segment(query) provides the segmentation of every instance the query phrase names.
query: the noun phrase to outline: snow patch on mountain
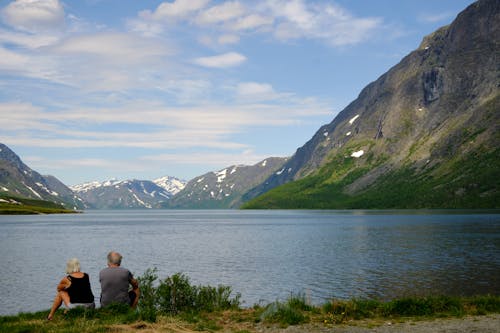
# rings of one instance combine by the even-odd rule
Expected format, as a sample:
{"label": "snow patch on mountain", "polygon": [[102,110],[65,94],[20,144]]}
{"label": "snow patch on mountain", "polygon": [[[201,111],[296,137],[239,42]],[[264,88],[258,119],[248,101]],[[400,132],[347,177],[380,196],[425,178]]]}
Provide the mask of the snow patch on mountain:
{"label": "snow patch on mountain", "polygon": [[357,118],[359,118],[359,114],[355,116],[349,120],[349,124],[352,125]]}
{"label": "snow patch on mountain", "polygon": [[173,177],[169,176],[166,176],[153,180],[153,183],[164,189],[172,195],[174,195],[181,191],[185,187],[187,182],[183,180]]}
{"label": "snow patch on mountain", "polygon": [[214,173],[217,177],[217,183],[221,183],[226,177],[227,173],[227,169],[224,169],[218,172],[214,172]]}
{"label": "snow patch on mountain", "polygon": [[364,151],[362,150],[358,150],[360,151],[353,152],[351,155],[351,157],[359,158],[360,157],[364,154]]}
{"label": "snow patch on mountain", "polygon": [[109,186],[115,186],[115,188],[119,188],[120,184],[124,182],[123,181],[119,181],[116,179],[112,179],[103,182],[95,181],[88,182],[71,186],[70,187],[71,190],[78,193],[79,192],[85,192],[97,189],[97,188]]}

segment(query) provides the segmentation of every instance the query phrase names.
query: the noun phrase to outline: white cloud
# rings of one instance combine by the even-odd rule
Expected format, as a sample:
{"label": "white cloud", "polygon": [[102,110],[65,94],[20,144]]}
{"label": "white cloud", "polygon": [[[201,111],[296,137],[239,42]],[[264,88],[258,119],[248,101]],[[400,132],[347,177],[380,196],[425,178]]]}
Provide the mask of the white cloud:
{"label": "white cloud", "polygon": [[270,156],[267,155],[255,154],[254,151],[248,149],[238,152],[223,153],[213,152],[184,153],[168,154],[160,154],[140,157],[141,160],[146,161],[154,161],[163,163],[183,165],[211,165],[224,166],[245,164],[246,165],[252,165]]}
{"label": "white cloud", "polygon": [[[0,71],[19,75],[25,77],[42,79],[82,89],[86,91],[121,91],[125,89],[153,89],[165,73],[172,73],[170,65],[173,60],[172,56],[177,50],[167,40],[156,38],[149,38],[131,33],[113,33],[103,32],[101,33],[71,35],[48,46],[34,49],[24,48],[9,49],[0,47]],[[0,42],[3,36],[0,32]]]}
{"label": "white cloud", "polygon": [[99,33],[95,34],[85,35],[68,38],[52,48],[53,51],[60,54],[85,55],[93,55],[102,58],[110,59],[114,62],[127,63],[132,63],[141,62],[148,58],[169,55],[173,51],[157,40],[150,39],[123,33]]}
{"label": "white cloud", "polygon": [[380,27],[382,22],[381,18],[357,18],[345,10],[341,7],[334,4],[308,4],[301,0],[267,0],[266,5],[276,18],[277,24],[274,33],[275,37],[280,40],[286,40],[303,38],[323,40],[333,46],[353,45],[366,40],[373,31]]}
{"label": "white cloud", "polygon": [[238,66],[239,65],[246,61],[247,58],[245,56],[235,52],[229,52],[221,55],[206,57],[201,57],[194,60],[194,64],[195,63],[201,66],[212,68],[222,68]]}
{"label": "white cloud", "polygon": [[59,39],[57,36],[48,34],[30,34],[18,32],[13,32],[0,29],[0,44],[5,44],[3,43],[11,44],[23,47],[23,48],[34,49],[55,44]]}
{"label": "white cloud", "polygon": [[[234,140],[233,136],[254,126],[275,127],[292,125],[316,115],[331,115],[332,111],[328,106],[322,105],[313,100],[301,100],[292,98],[282,105],[258,103],[232,104],[203,104],[187,107],[170,107],[158,102],[139,101],[131,101],[123,105],[101,106],[93,108],[71,107],[51,111],[25,103],[0,103],[0,113],[4,130],[0,136],[0,141],[23,146],[68,148],[75,147],[133,147],[161,149],[166,147],[170,149],[199,147],[223,149],[243,149],[248,145]],[[247,84],[241,86],[241,93],[260,94],[273,93],[272,87],[262,84]],[[96,128],[113,128],[113,131],[101,131]]]}
{"label": "white cloud", "polygon": [[270,100],[278,98],[279,96],[273,89],[272,85],[266,83],[248,82],[243,82],[238,84],[237,89],[237,95],[241,98],[247,100],[259,101],[266,100]]}
{"label": "white cloud", "polygon": [[219,36],[217,40],[219,44],[223,45],[228,44],[235,44],[239,42],[240,41],[240,37],[238,35],[230,34],[224,34],[226,35]]}
{"label": "white cloud", "polygon": [[199,14],[195,21],[200,24],[212,24],[217,23],[224,22],[240,17],[246,13],[246,9],[240,2],[236,1],[228,1],[218,5],[214,6]]}
{"label": "white cloud", "polygon": [[[182,18],[187,16],[203,8],[208,4],[209,0],[176,0],[173,2],[164,2],[159,5],[155,11],[151,13],[151,17],[156,20],[161,20],[175,18]],[[145,12],[143,12],[143,16],[148,14]]]}
{"label": "white cloud", "polygon": [[235,30],[246,30],[257,29],[264,26],[270,26],[273,24],[274,20],[272,17],[256,14],[252,14],[247,16],[239,18],[238,20],[231,25],[231,28]]}
{"label": "white cloud", "polygon": [[57,0],[15,0],[1,10],[1,17],[5,23],[15,28],[20,30],[33,32],[51,30],[57,29],[64,25],[64,10],[62,4]]}
{"label": "white cloud", "polygon": [[[131,29],[149,35],[157,34],[163,31],[163,27],[156,25],[159,23],[166,24],[174,21],[165,18],[176,18],[176,21],[190,24],[190,28],[204,29],[210,27],[214,33],[233,36],[252,33],[271,33],[278,41],[285,41],[297,39],[318,39],[333,47],[357,44],[366,40],[382,26],[382,19],[375,17],[357,17],[333,2],[308,2],[304,0],[261,0],[253,2],[251,6],[245,6],[241,1],[224,1],[210,7],[207,6],[208,2],[199,0],[193,2],[177,0],[171,3],[163,3],[153,12],[146,10],[139,13],[139,18],[131,21]],[[216,41],[219,45],[228,44],[224,39],[219,40],[213,36],[209,37],[198,38],[203,44],[213,46]],[[231,38],[229,43],[235,43],[235,38]]]}
{"label": "white cloud", "polygon": [[126,20],[126,25],[129,31],[140,34],[147,37],[152,37],[160,35],[165,31],[164,26],[156,21],[152,20],[147,20],[139,18],[140,19],[130,19]]}
{"label": "white cloud", "polygon": [[8,71],[17,70],[23,69],[29,62],[29,58],[23,55],[9,50],[2,47],[0,47],[0,69]]}

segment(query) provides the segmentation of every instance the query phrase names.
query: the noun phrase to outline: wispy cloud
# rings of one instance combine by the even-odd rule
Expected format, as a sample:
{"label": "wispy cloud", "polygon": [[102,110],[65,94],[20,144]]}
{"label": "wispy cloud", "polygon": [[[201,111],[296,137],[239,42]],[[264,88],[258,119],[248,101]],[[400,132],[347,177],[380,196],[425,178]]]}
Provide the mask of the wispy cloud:
{"label": "wispy cloud", "polygon": [[195,165],[199,164],[216,165],[223,165],[227,166],[232,165],[238,165],[242,164],[249,165],[254,164],[268,156],[257,154],[252,150],[244,150],[240,152],[223,153],[210,151],[197,153],[164,154],[143,156],[139,159],[146,161],[153,161],[171,164],[177,164],[184,165],[191,164]]}
{"label": "wispy cloud", "polygon": [[213,56],[205,57],[201,57],[194,60],[194,63],[204,67],[215,68],[224,68],[237,66],[241,64],[248,59],[243,55],[235,52],[230,52],[224,54]]}
{"label": "wispy cloud", "polygon": [[[154,12],[146,11],[140,12],[137,19],[145,22],[155,22],[172,23],[164,18],[174,17],[194,25],[199,25],[201,30],[208,26],[214,28],[215,33],[223,34],[258,33],[270,34],[279,41],[284,41],[300,39],[311,39],[323,41],[328,45],[335,47],[349,45],[354,45],[369,39],[371,35],[382,28],[383,22],[382,18],[376,17],[357,17],[342,7],[332,2],[323,3],[307,2],[303,0],[259,0],[249,6],[239,1],[224,1],[210,7],[207,1],[196,1],[188,5],[186,1],[177,0],[171,3],[163,2]],[[143,23],[144,27],[148,27],[148,23]]]}
{"label": "wispy cloud", "polygon": [[364,18],[356,17],[338,5],[333,4],[308,4],[301,0],[286,1],[284,0],[268,0],[265,5],[274,15],[277,19],[277,24],[274,33],[275,37],[280,40],[286,40],[303,38],[321,40],[332,46],[340,46],[357,44],[367,39],[377,29],[381,27],[382,22],[382,18],[370,17]]}
{"label": "wispy cloud", "polygon": [[419,14],[417,18],[419,22],[428,23],[432,23],[447,22],[451,19],[452,19],[454,14],[450,12],[445,12],[441,13],[423,13]]}
{"label": "wispy cloud", "polygon": [[183,18],[192,14],[198,11],[206,6],[209,2],[209,0],[176,0],[172,2],[164,2],[159,5],[154,12],[145,11],[141,12],[141,16],[149,16],[156,20],[168,20],[178,18]]}
{"label": "wispy cloud", "polygon": [[236,1],[226,1],[219,5],[214,6],[207,9],[197,16],[196,21],[199,24],[216,24],[229,21],[240,17],[246,13],[246,8],[240,2]]}
{"label": "wispy cloud", "polygon": [[[50,111],[25,103],[0,103],[0,112],[5,130],[0,137],[3,141],[22,146],[53,148],[88,147],[99,148],[110,147],[128,147],[158,149],[167,148],[171,149],[200,148],[236,149],[249,149],[249,144],[239,140],[234,136],[253,127],[279,127],[300,123],[302,118],[307,117],[332,114],[332,110],[327,106],[321,105],[312,100],[289,99],[285,105],[257,104],[248,100],[245,104],[215,105],[208,104],[189,107],[168,107],[159,103],[150,103],[142,101],[114,107],[82,108],[71,108],[58,111]],[[247,84],[240,85],[240,93],[246,94],[248,98],[256,95],[254,102],[263,101],[262,94],[278,94],[264,84]],[[96,131],[96,126],[100,127],[109,126],[113,131]]]}

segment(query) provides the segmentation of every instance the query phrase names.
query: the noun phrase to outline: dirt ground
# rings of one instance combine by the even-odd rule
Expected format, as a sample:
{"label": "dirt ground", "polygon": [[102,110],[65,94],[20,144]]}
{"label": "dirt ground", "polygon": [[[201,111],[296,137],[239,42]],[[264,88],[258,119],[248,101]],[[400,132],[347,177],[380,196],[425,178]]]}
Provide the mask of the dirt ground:
{"label": "dirt ground", "polygon": [[[483,316],[469,316],[461,318],[450,318],[440,319],[418,320],[413,319],[402,322],[380,321],[369,320],[365,321],[354,321],[347,324],[337,325],[308,324],[295,326],[290,326],[286,328],[263,324],[255,324],[243,323],[241,325],[229,325],[214,332],[233,333],[364,333],[368,332],[385,333],[500,333],[500,314],[491,314]],[[110,332],[131,332],[154,333],[164,332],[177,333],[189,333],[198,332],[184,326],[182,323],[173,321],[167,321],[151,324],[115,325]]]}

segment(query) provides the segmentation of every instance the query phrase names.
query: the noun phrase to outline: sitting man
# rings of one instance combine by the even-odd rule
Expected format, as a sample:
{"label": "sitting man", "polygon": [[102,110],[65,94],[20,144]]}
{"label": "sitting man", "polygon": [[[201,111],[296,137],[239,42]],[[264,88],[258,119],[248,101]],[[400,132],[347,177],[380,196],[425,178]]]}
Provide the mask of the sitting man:
{"label": "sitting man", "polygon": [[[120,303],[129,304],[133,309],[137,305],[139,298],[140,292],[138,283],[129,270],[122,267],[120,268],[122,257],[118,252],[111,251],[107,256],[108,262],[108,267],[100,271],[99,278],[101,286],[101,300],[100,298],[101,307],[104,307],[112,303]],[[129,285],[133,287],[129,292]]]}

